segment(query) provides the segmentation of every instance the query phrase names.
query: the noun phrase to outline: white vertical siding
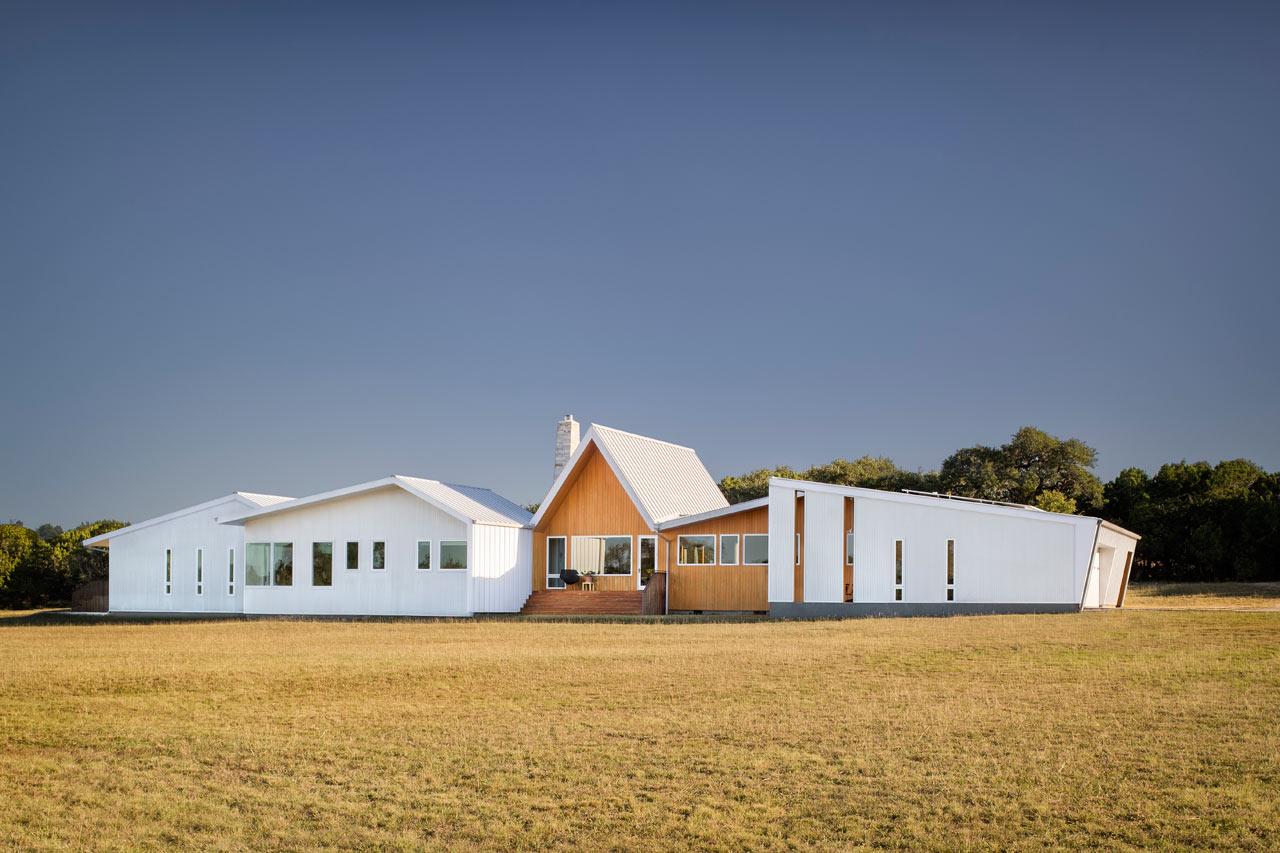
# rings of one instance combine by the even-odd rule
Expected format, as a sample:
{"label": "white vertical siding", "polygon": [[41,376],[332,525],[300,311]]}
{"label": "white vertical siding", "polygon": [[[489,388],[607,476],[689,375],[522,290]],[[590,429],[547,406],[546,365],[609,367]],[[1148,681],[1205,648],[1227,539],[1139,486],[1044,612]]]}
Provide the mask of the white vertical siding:
{"label": "white vertical siding", "polygon": [[843,528],[844,495],[820,492],[807,492],[805,498],[804,529],[804,600],[810,602],[843,602],[844,533]]}
{"label": "white vertical siding", "polygon": [[[473,526],[394,486],[245,521],[244,542],[293,542],[294,552],[293,585],[285,587],[246,587],[244,612],[264,614],[314,614],[468,616],[472,614],[472,576],[480,558],[471,536]],[[333,586],[315,586],[312,582],[312,542],[333,542]],[[440,540],[468,540],[468,569],[441,569]],[[417,569],[417,541],[431,540],[431,569]],[[346,541],[359,542],[360,568],[353,571],[346,569]],[[372,570],[372,542],[386,542],[385,570]]]}
{"label": "white vertical siding", "polygon": [[769,550],[768,601],[789,602],[794,601],[795,577],[795,555],[794,548],[796,491],[792,488],[771,485],[769,489]]}
{"label": "white vertical siding", "polygon": [[532,592],[532,531],[527,529],[475,524],[472,529],[476,555],[473,576],[473,611],[482,613],[519,612]]}
{"label": "white vertical siding", "polygon": [[[109,544],[109,607],[112,612],[237,612],[242,609],[243,565],[242,528],[217,524],[215,518],[243,511],[246,506],[233,498],[211,507],[112,538]],[[236,551],[236,582],[234,595],[227,594],[227,555],[229,548]],[[203,594],[196,595],[196,549],[203,549],[204,561]],[[172,594],[165,595],[165,549],[172,549]]]}
{"label": "white vertical siding", "polygon": [[1091,532],[1097,522],[1089,518],[1076,521],[1059,516],[1004,515],[984,512],[960,503],[931,505],[884,500],[858,494],[854,525],[854,601],[887,602],[895,600],[895,540],[903,541],[903,602],[946,602],[947,540],[955,540],[955,601],[981,603],[1080,603],[1083,582],[1082,563],[1077,557],[1077,529],[1082,525]]}

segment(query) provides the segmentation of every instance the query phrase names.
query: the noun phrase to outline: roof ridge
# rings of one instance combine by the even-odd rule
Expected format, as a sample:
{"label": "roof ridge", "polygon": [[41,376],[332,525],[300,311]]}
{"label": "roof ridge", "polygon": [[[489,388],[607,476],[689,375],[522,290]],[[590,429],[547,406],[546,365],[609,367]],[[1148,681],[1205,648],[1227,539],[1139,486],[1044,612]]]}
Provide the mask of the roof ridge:
{"label": "roof ridge", "polygon": [[611,427],[601,424],[592,423],[591,428],[597,428],[648,441],[690,451],[696,453],[694,448],[655,438]]}

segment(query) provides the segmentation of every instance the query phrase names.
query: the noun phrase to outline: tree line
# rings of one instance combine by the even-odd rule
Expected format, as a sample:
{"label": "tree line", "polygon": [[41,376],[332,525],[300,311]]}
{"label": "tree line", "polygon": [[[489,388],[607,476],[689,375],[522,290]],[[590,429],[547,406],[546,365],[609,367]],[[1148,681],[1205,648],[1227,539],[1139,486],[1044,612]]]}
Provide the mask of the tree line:
{"label": "tree line", "polygon": [[766,468],[720,480],[719,487],[731,504],[766,496],[770,476],[894,491],[909,489],[1024,504],[1051,511],[1091,515],[1116,523],[1143,536],[1135,556],[1134,579],[1205,581],[1280,581],[1280,473],[1270,473],[1248,460],[1164,464],[1153,477],[1137,467],[1127,468],[1105,485],[1091,470],[1096,464],[1096,450],[1078,439],[1060,439],[1034,427],[1023,427],[1005,445],[964,447],[945,459],[936,471],[902,470],[888,458],[867,456],[853,460],[839,459],[801,471],[788,467]]}
{"label": "tree line", "polygon": [[56,525],[45,524],[33,531],[18,521],[0,525],[0,607],[22,608],[69,604],[72,590],[87,581],[107,578],[108,568],[107,553],[87,549],[81,544],[83,540],[125,526],[121,521],[102,521],[86,523],[67,531]]}

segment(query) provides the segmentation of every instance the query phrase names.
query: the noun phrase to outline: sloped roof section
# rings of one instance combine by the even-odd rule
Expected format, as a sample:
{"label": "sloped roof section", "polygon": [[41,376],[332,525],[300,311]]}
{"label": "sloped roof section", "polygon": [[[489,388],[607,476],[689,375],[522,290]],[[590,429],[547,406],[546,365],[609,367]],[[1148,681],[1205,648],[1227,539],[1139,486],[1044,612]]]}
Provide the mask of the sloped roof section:
{"label": "sloped roof section", "polygon": [[532,514],[523,508],[489,489],[478,487],[443,483],[438,481],[398,475],[394,478],[400,480],[434,501],[472,519],[477,523],[526,526],[532,518]]}
{"label": "sloped roof section", "polygon": [[234,501],[238,502],[248,509],[263,507],[292,500],[288,497],[250,493],[238,491],[228,495],[140,522],[84,540],[81,545],[88,547],[107,545],[114,538],[190,514]]}
{"label": "sloped roof section", "polygon": [[599,425],[593,425],[592,429],[602,450],[643,512],[654,525],[687,515],[693,515],[725,507],[729,504],[693,449]]}
{"label": "sloped roof section", "polygon": [[243,492],[235,493],[261,507],[267,507],[294,499],[289,497]]}

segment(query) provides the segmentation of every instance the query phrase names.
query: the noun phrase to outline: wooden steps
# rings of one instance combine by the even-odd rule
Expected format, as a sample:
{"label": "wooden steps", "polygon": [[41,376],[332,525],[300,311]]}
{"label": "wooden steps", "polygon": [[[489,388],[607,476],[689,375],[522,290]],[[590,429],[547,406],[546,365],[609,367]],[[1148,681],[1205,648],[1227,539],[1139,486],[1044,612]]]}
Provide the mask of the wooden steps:
{"label": "wooden steps", "polygon": [[524,615],[642,615],[643,592],[639,591],[588,591],[566,590],[541,590],[533,592],[520,612]]}

